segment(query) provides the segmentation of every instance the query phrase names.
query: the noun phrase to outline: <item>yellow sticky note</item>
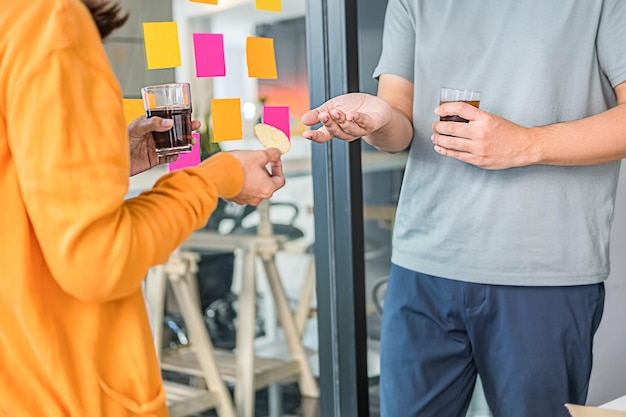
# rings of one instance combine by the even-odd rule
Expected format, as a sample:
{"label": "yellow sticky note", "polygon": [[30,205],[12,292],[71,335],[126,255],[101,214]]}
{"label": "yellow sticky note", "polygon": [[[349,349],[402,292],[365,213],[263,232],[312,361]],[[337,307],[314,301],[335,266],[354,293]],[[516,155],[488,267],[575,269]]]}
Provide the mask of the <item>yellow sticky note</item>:
{"label": "yellow sticky note", "polygon": [[145,115],[145,111],[142,99],[123,99],[123,109],[126,122],[126,125],[128,125],[133,121],[139,117]]}
{"label": "yellow sticky note", "polygon": [[256,0],[256,8],[259,10],[264,10],[269,11],[280,12],[281,10],[282,4],[281,0]]}
{"label": "yellow sticky note", "polygon": [[242,121],[240,99],[234,98],[229,99],[211,99],[211,112],[214,142],[219,142],[233,140],[239,140],[243,139],[242,126]]}
{"label": "yellow sticky note", "polygon": [[147,62],[147,69],[151,70],[154,69],[171,68],[181,66],[181,59],[177,25],[177,22],[147,22],[143,24],[145,49]]}
{"label": "yellow sticky note", "polygon": [[278,79],[277,72],[274,44],[274,39],[270,38],[252,37],[248,37],[246,43],[246,54],[247,58],[248,74],[250,78],[273,79]]}
{"label": "yellow sticky note", "polygon": [[211,4],[216,5],[218,4],[218,0],[190,0],[190,2],[202,3],[207,4]]}

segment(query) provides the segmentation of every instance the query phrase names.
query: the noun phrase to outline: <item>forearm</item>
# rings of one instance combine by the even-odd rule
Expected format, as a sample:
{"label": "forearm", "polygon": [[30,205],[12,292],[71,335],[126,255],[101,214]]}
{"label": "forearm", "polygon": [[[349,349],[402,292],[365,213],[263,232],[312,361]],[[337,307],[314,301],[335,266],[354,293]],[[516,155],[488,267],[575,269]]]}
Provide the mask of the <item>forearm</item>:
{"label": "forearm", "polygon": [[409,118],[402,112],[394,108],[390,122],[381,128],[362,138],[366,142],[381,151],[392,153],[400,152],[409,146],[413,138],[413,127]]}
{"label": "forearm", "polygon": [[414,132],[412,119],[413,105],[413,95],[414,87],[413,83],[399,76],[391,74],[382,74],[379,79],[379,83],[377,97],[384,100],[391,108],[391,119],[380,128],[363,138],[366,142],[381,151],[392,153],[400,152],[408,147],[412,141]]}
{"label": "forearm", "polygon": [[579,120],[532,128],[528,131],[533,142],[530,164],[562,165],[566,166],[589,165],[603,163],[618,160],[626,157],[626,102],[615,107],[593,116]]}

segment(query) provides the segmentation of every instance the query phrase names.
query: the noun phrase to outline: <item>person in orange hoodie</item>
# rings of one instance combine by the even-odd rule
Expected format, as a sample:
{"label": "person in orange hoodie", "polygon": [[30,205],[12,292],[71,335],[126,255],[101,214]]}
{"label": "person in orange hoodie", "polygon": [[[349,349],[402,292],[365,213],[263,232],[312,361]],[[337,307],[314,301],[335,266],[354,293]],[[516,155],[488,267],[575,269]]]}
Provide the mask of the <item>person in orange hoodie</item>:
{"label": "person in orange hoodie", "polygon": [[279,150],[221,152],[196,166],[162,176],[151,189],[132,199],[125,199],[129,185],[128,176],[159,163],[142,151],[160,120],[144,120],[131,127],[131,148],[123,114],[122,94],[100,40],[124,20],[116,17],[120,9],[103,2],[82,2],[78,0],[34,0],[27,2],[0,0],[0,177],[0,393],[0,416],[81,416],[167,416],[167,411],[159,368],[140,284],[151,266],[166,262],[170,253],[195,230],[205,225],[219,198],[254,206],[285,184]]}

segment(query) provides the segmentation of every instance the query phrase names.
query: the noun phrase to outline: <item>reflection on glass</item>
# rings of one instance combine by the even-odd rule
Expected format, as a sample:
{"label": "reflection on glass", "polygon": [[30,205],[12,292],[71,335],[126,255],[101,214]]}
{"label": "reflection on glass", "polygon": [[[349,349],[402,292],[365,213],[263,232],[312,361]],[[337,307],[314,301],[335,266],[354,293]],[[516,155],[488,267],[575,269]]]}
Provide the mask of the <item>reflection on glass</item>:
{"label": "reflection on glass", "polygon": [[[220,150],[258,149],[262,147],[254,135],[253,129],[255,124],[264,122],[264,108],[288,106],[288,123],[292,149],[282,157],[287,184],[270,199],[257,207],[242,207],[222,201],[205,229],[245,244],[257,238],[256,261],[251,263],[241,250],[237,252],[230,268],[216,268],[205,276],[219,277],[222,273],[233,277],[228,288],[228,300],[215,300],[213,307],[204,310],[205,320],[213,332],[212,338],[219,340],[219,328],[232,344],[222,344],[223,349],[233,354],[251,349],[250,345],[242,346],[237,334],[246,326],[253,328],[252,338],[254,357],[250,357],[249,369],[262,367],[263,381],[272,380],[278,384],[259,384],[253,397],[235,394],[233,399],[238,409],[246,409],[246,416],[319,416],[317,377],[319,373],[317,355],[318,348],[313,249],[314,239],[310,142],[300,137],[304,127],[300,121],[301,114],[309,108],[304,9],[304,0],[284,2],[280,13],[255,10],[253,1],[199,16],[197,7],[180,3],[181,10],[175,13],[182,31],[223,34],[226,76],[209,78],[193,78],[193,57],[188,56],[176,76],[191,79],[198,117],[210,120],[210,100],[217,98],[240,98],[243,139],[219,142]],[[249,78],[246,68],[246,41],[248,37],[273,38],[278,79]],[[253,301],[244,298],[250,293],[250,273],[257,273]],[[282,303],[293,313],[286,319]],[[306,366],[295,364],[299,357],[305,358]],[[299,369],[308,368],[303,377],[298,377]],[[207,125],[206,138],[211,138],[211,126]],[[229,328],[235,331],[235,346]],[[227,365],[228,360],[220,361],[217,366]],[[276,282],[280,284],[278,296]],[[217,282],[229,282],[217,278]]]}

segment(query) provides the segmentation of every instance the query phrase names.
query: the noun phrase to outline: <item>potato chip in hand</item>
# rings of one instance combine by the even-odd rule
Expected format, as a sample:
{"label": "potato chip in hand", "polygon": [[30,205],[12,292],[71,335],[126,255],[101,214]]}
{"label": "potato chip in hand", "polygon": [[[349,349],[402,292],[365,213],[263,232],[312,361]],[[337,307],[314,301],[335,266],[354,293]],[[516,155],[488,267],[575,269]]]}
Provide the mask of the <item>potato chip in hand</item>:
{"label": "potato chip in hand", "polygon": [[257,138],[265,148],[278,148],[283,155],[288,152],[290,148],[290,141],[286,134],[281,130],[271,125],[259,123],[254,126],[254,131]]}

